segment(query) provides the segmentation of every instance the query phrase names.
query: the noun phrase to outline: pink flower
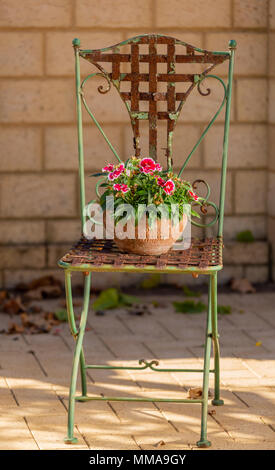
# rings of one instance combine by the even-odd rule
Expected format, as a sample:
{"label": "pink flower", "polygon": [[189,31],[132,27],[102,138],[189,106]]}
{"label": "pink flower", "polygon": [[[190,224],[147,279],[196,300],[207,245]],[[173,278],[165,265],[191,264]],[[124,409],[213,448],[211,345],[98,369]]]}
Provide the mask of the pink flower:
{"label": "pink flower", "polygon": [[120,185],[123,186],[121,188],[122,192],[126,193],[127,192],[131,189],[125,184]]}
{"label": "pink flower", "polygon": [[108,178],[111,182],[112,181],[118,177],[116,176],[115,176],[114,172],[110,172],[112,173],[109,173]]}
{"label": "pink flower", "polygon": [[113,180],[118,178],[124,170],[125,168],[124,169],[124,165],[123,163],[119,165],[115,170],[110,173],[109,172],[108,178],[110,181],[114,181]]}
{"label": "pink flower", "polygon": [[116,191],[122,191],[124,193],[128,192],[131,189],[125,184],[119,184],[117,183],[113,185],[113,189]]}
{"label": "pink flower", "polygon": [[156,171],[162,171],[162,166],[158,163],[156,163]]}
{"label": "pink flower", "polygon": [[165,182],[161,177],[157,177],[157,184],[162,187],[164,186]]}
{"label": "pink flower", "polygon": [[112,164],[108,164],[108,165],[103,168],[102,167],[102,172],[109,172],[113,171],[114,167],[114,165]]}
{"label": "pink flower", "polygon": [[188,192],[191,197],[195,200],[197,201],[198,200],[198,196],[196,194],[189,190]]}
{"label": "pink flower", "polygon": [[[156,164],[154,160],[151,158],[145,158],[141,160],[140,165],[140,171],[147,174],[153,174],[155,170],[156,172],[157,166],[157,165],[161,168],[158,164]],[[159,169],[158,171],[160,171]]]}
{"label": "pink flower", "polygon": [[175,188],[175,186],[174,182],[170,179],[168,180],[167,180],[163,187],[164,191],[169,195],[170,195],[174,192]]}

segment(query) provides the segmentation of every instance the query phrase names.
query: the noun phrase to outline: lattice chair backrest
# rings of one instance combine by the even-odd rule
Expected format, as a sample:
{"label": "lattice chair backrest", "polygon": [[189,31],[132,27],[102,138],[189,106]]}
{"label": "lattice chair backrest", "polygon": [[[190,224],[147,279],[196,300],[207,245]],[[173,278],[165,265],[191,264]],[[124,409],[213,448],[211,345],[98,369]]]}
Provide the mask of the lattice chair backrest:
{"label": "lattice chair backrest", "polygon": [[[158,120],[165,120],[167,124],[166,146],[167,168],[172,169],[172,143],[175,126],[184,104],[195,86],[201,95],[210,95],[210,90],[203,92],[201,88],[201,82],[208,77],[214,78],[222,84],[224,91],[224,97],[220,106],[183,164],[179,174],[180,176],[192,155],[216,119],[226,102],[222,166],[222,172],[219,210],[215,211],[217,216],[213,223],[219,218],[219,235],[222,235],[225,192],[228,137],[230,114],[234,51],[236,47],[236,41],[230,41],[228,51],[209,51],[198,48],[171,37],[157,34],[147,34],[129,39],[113,46],[97,50],[81,50],[79,39],[73,39],[76,61],[76,83],[78,118],[79,154],[81,209],[83,215],[85,203],[81,100],[117,159],[121,161],[120,157],[104,132],[88,105],[84,93],[84,86],[89,79],[95,76],[104,77],[107,81],[107,87],[99,86],[97,90],[101,93],[109,92],[112,84],[120,95],[125,104],[130,117],[133,133],[133,141],[135,154],[138,158],[141,154],[140,137],[140,121],[148,120],[149,126],[149,156],[156,160],[158,156],[157,145]],[[81,82],[80,73],[79,56],[95,66],[99,71],[90,74]],[[228,84],[219,77],[210,73],[220,63],[229,60]],[[200,65],[202,71],[194,73],[177,73],[178,64],[187,64],[186,68],[191,67],[195,64]],[[149,108],[145,111],[140,110],[140,102],[147,102]],[[177,91],[177,85],[183,82],[186,86],[184,91]],[[122,85],[126,82],[130,83],[129,91],[122,91]],[[166,110],[159,110],[158,102],[166,102]],[[177,53],[177,46],[182,46],[182,53]],[[130,64],[130,71],[125,71],[125,64]],[[144,64],[148,64],[148,70],[144,73]],[[149,85],[144,92],[144,83]],[[161,72],[157,71],[161,64]],[[128,48],[125,53],[122,48]],[[84,215],[81,220],[84,224]],[[158,52],[159,47],[162,53]]]}

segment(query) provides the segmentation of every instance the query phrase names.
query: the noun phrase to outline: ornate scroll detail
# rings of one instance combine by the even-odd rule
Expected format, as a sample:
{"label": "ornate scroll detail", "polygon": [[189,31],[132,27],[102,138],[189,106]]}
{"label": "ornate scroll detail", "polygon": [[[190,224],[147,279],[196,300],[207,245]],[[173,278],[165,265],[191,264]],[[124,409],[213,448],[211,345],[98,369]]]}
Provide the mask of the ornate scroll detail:
{"label": "ornate scroll detail", "polygon": [[198,88],[198,92],[203,96],[207,96],[211,93],[211,89],[209,88],[207,88],[206,92],[203,92],[201,89],[201,84],[202,80],[201,79],[198,83],[197,88]]}
{"label": "ornate scroll detail", "polygon": [[204,73],[200,75],[196,75],[194,81],[197,85],[199,93],[203,96],[207,96],[211,93],[211,89],[207,87],[207,91],[205,93],[201,90],[200,86],[203,81],[208,78],[212,78],[218,80],[222,85],[224,90],[224,94],[222,102],[218,109],[205,129],[200,137],[187,157],[179,172],[178,176],[180,177],[183,171],[187,165],[191,157],[206,135],[209,130],[210,129],[220,113],[226,101],[227,97],[227,88],[223,80],[219,77],[215,75],[211,74],[206,75]]}
{"label": "ornate scroll detail", "polygon": [[108,81],[107,82],[108,84],[106,89],[105,90],[102,84],[98,88],[98,92],[102,94],[105,94],[110,91],[111,87],[111,80],[107,72],[98,64],[94,64],[100,71],[101,72],[97,72],[87,75],[85,78],[82,82],[80,86],[79,94],[80,94],[82,102],[85,108],[89,115],[92,119],[103,136],[105,140],[109,146],[111,150],[119,162],[121,162],[121,160],[119,156],[111,143],[104,132],[99,123],[91,111],[86,101],[84,94],[84,86],[89,79],[95,77],[95,76],[99,76],[103,78]]}
{"label": "ornate scroll detail", "polygon": [[143,364],[145,365],[139,369],[145,369],[150,368],[152,370],[158,370],[153,366],[157,366],[159,365],[159,361],[155,360],[153,360],[149,362],[144,359],[140,359],[139,362],[140,365]]}
{"label": "ornate scroll detail", "polygon": [[196,226],[199,227],[203,228],[205,227],[209,227],[215,224],[219,216],[219,210],[215,203],[211,201],[208,200],[211,192],[209,184],[204,180],[200,179],[196,179],[192,184],[193,189],[196,190],[198,186],[200,183],[204,184],[207,190],[207,192],[206,196],[201,198],[203,202],[201,206],[200,207],[201,212],[205,215],[207,214],[208,210],[208,206],[210,206],[214,208],[215,212],[213,220],[212,220],[207,224],[203,224],[196,222],[192,220],[191,223]]}

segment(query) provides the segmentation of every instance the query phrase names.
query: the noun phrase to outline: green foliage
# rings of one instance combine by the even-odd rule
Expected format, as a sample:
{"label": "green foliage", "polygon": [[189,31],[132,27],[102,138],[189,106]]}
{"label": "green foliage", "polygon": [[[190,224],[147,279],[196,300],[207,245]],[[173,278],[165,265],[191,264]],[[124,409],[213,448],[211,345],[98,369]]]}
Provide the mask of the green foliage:
{"label": "green foliage", "polygon": [[[186,300],[188,301],[178,302],[173,302],[173,305],[177,313],[200,313],[206,311],[207,307],[204,303],[200,301],[196,302],[192,300]],[[218,314],[231,314],[232,312],[231,306],[227,305],[218,305],[217,310]]]}
{"label": "green foliage", "polygon": [[[118,176],[111,180],[108,177],[108,172],[100,173],[96,173],[90,176],[100,176],[105,175],[105,181],[98,186],[104,188],[104,192],[101,196],[99,202],[104,211],[106,208],[106,200],[107,196],[114,196],[115,225],[124,217],[124,211],[117,212],[118,207],[123,204],[128,204],[133,207],[136,225],[143,214],[137,210],[142,205],[148,206],[151,205],[157,208],[163,208],[169,219],[176,220],[175,218],[181,219],[185,210],[184,205],[188,204],[200,206],[203,202],[203,198],[198,197],[194,194],[192,184],[182,180],[175,174],[171,171],[168,172],[158,168],[151,173],[141,171],[140,159],[133,157],[126,161],[125,167],[121,164],[114,167],[113,171],[109,172],[109,176],[118,171]],[[167,193],[164,185],[168,180],[174,183],[174,189],[171,193]],[[179,214],[175,214],[172,206],[178,204],[179,210]],[[191,207],[191,216],[200,217],[198,213]],[[161,217],[161,210],[157,210],[153,218]],[[126,190],[116,190],[116,185],[125,186]],[[158,183],[162,180],[162,186]],[[131,218],[132,214],[128,216]]]}
{"label": "green foliage", "polygon": [[189,287],[184,285],[182,288],[184,292],[184,295],[187,297],[200,297],[201,295],[201,293],[197,291],[192,291]]}
{"label": "green foliage", "polygon": [[237,241],[245,243],[250,243],[255,241],[255,239],[251,231],[249,230],[244,230],[246,231],[239,232],[236,236]]}
{"label": "green foliage", "polygon": [[59,309],[54,312],[55,317],[60,321],[63,322],[67,322],[68,320],[67,316],[67,312],[66,309]]}
{"label": "green foliage", "polygon": [[218,305],[217,310],[218,314],[231,314],[232,312],[231,306],[227,305]]}
{"label": "green foliage", "polygon": [[187,300],[189,301],[177,302],[173,302],[173,305],[177,313],[200,313],[206,310],[207,306],[202,302],[198,301],[199,302],[196,302],[192,300]]}
{"label": "green foliage", "polygon": [[101,292],[97,298],[93,303],[93,308],[95,311],[102,310],[112,309],[127,305],[131,305],[139,302],[139,298],[122,293],[118,289],[114,288],[109,288]]}
{"label": "green foliage", "polygon": [[135,296],[130,295],[119,292],[119,305],[126,305],[130,306],[136,303],[139,303],[140,301],[140,299]]}
{"label": "green foliage", "polygon": [[160,284],[161,279],[161,275],[159,273],[155,273],[142,280],[142,281],[140,285],[141,288],[146,289],[150,289],[156,287]]}

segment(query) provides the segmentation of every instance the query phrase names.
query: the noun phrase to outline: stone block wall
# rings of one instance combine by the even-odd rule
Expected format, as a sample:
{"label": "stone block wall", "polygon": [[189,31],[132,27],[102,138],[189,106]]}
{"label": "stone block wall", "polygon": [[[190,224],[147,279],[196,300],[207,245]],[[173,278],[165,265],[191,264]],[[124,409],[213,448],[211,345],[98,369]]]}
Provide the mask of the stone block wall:
{"label": "stone block wall", "polygon": [[[1,243],[0,284],[7,287],[45,272],[56,272],[56,261],[64,249],[79,236],[79,206],[77,164],[76,120],[74,86],[74,58],[71,42],[74,37],[79,37],[83,48],[99,48],[113,44],[138,34],[154,32],[172,35],[195,46],[216,50],[226,50],[230,39],[236,39],[238,44],[235,71],[229,153],[225,232],[225,238],[228,245],[223,279],[245,275],[253,281],[264,281],[271,277],[270,261],[275,252],[275,68],[274,64],[275,30],[275,0],[160,0],[102,0],[98,2],[94,0],[0,0],[0,142],[1,146],[0,171],[0,239]],[[177,168],[200,134],[219,103],[220,89],[213,84],[211,97],[202,97],[194,92],[184,110],[175,134],[175,164]],[[92,106],[106,133],[122,157],[127,158],[132,152],[132,138],[127,114],[119,97],[112,91],[105,96],[97,93],[95,85],[91,98]],[[186,179],[205,178],[213,188],[212,198],[217,203],[222,130],[221,117],[191,160],[186,173]],[[85,155],[87,174],[112,158],[110,150],[85,115]],[[236,233],[249,229],[258,241],[250,246],[236,244]],[[87,198],[93,197],[94,185],[87,177]],[[85,63],[82,71],[87,73],[92,69]],[[224,66],[220,66],[220,76],[226,73]],[[209,228],[203,235],[213,234]]]}

